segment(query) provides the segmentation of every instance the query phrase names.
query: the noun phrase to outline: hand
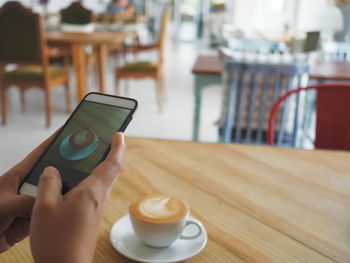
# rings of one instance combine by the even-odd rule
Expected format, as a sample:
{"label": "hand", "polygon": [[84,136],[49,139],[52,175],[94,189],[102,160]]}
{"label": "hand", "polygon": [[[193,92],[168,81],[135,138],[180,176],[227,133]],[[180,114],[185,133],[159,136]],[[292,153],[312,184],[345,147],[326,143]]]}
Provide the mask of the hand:
{"label": "hand", "polygon": [[30,242],[33,256],[36,263],[49,262],[53,263],[58,262],[62,263],[79,262],[91,262],[93,257],[97,239],[99,226],[107,198],[113,186],[116,181],[125,147],[123,133],[117,133],[113,139],[111,150],[106,159],[94,170],[90,176],[85,179],[76,187],[63,196],[61,194],[61,182],[59,171],[52,167],[47,167],[40,179],[39,183],[37,196],[33,211],[30,228]]}
{"label": "hand", "polygon": [[55,135],[54,134],[39,146],[22,161],[0,177],[0,253],[4,252],[18,242],[25,238],[29,233],[29,220],[34,202],[34,197],[23,195],[17,195],[20,183],[29,172],[52,140]]}

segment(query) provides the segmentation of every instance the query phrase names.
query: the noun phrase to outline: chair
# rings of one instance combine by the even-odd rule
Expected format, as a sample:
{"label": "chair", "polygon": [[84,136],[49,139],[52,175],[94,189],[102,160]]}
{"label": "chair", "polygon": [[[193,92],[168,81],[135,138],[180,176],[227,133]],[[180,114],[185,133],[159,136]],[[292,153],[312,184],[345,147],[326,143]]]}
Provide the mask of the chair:
{"label": "chair", "polygon": [[[95,15],[94,15],[93,11],[86,8],[79,2],[72,2],[70,5],[60,11],[60,19],[62,30],[70,32],[80,33],[84,34],[85,33],[90,33],[95,30],[95,26],[93,23],[95,19]],[[87,65],[93,65],[95,60],[95,54],[96,50],[94,50],[94,46],[90,45],[85,47],[85,54],[87,58]],[[71,51],[71,46],[62,46],[60,52],[67,54],[71,57],[72,56]]]}
{"label": "chair", "polygon": [[87,9],[80,4],[82,3],[77,2],[73,2],[73,3],[64,9],[63,8],[60,12],[61,18],[61,23],[69,24],[82,25],[88,24],[92,22],[93,20],[93,13],[91,10]]}
{"label": "chair", "polygon": [[[82,6],[80,2],[72,2],[69,6],[65,8],[60,11],[60,20],[62,28],[63,29],[67,30],[67,25],[70,30],[72,30],[72,25],[74,29],[83,32],[87,32],[83,30],[89,30],[93,29],[93,25],[91,28],[81,27],[79,26],[89,25],[93,20],[93,16],[94,16],[92,11]],[[66,44],[59,44],[55,43],[54,45],[50,44],[50,62],[62,64],[68,64],[71,59],[71,47]],[[78,29],[76,28],[78,25]]]}
{"label": "chair", "polygon": [[161,29],[158,42],[154,44],[148,45],[142,45],[131,48],[131,51],[136,52],[154,50],[158,50],[158,60],[156,63],[149,61],[136,61],[127,63],[121,67],[117,68],[116,73],[116,94],[119,95],[121,94],[119,81],[122,79],[136,79],[151,78],[156,81],[156,87],[157,103],[160,111],[162,110],[162,106],[164,98],[163,78],[162,74],[163,64],[163,56],[166,38],[167,26],[168,22],[170,18],[170,13],[168,9],[165,9],[162,18],[162,22]]}
{"label": "chair", "polygon": [[[48,59],[49,52],[45,39],[39,15],[33,13],[17,2],[7,2],[0,10],[0,84],[2,107],[2,123],[4,126],[7,122],[8,114],[7,110],[8,106],[8,90],[10,86],[15,85],[20,89],[21,99],[21,110],[25,111],[25,99],[24,94],[27,89],[34,87],[39,87],[44,90],[45,98],[46,125],[50,127],[51,121],[52,103],[51,92],[51,88],[65,83],[66,110],[70,112],[70,103],[68,71],[64,68],[50,67]],[[7,64],[16,64],[17,68],[11,71],[6,71]]]}
{"label": "chair", "polygon": [[[223,65],[224,92],[223,97],[222,112],[219,124],[219,137],[221,142],[230,142],[254,144],[265,144],[267,136],[267,121],[269,110],[273,103],[282,93],[292,89],[294,85],[300,86],[308,80],[308,76],[309,66],[306,61],[294,62],[277,62],[266,61],[237,59],[231,55],[227,49],[222,48],[220,52]],[[288,122],[287,109],[292,106],[289,104],[279,118],[282,127],[282,123]]]}
{"label": "chair", "polygon": [[[350,150],[350,119],[349,115],[350,109],[350,84],[320,84],[318,85],[314,85],[303,88],[299,88],[289,91],[280,97],[278,99],[274,104],[270,112],[268,124],[268,144],[272,146],[275,142],[275,136],[277,132],[275,130],[275,121],[277,112],[283,103],[294,94],[299,94],[300,92],[314,90],[316,91],[316,116],[315,139],[314,146],[318,149],[345,150]],[[297,127],[296,130],[302,127]]]}

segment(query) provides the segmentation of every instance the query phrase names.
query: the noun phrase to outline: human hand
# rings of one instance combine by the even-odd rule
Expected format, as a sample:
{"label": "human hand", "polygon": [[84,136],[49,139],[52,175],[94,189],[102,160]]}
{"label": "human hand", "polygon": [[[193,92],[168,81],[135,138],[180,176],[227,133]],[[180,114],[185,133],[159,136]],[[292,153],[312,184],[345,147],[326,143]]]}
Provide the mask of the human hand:
{"label": "human hand", "polygon": [[47,147],[55,135],[54,134],[40,145],[23,160],[7,172],[0,177],[0,253],[4,252],[18,242],[25,238],[29,233],[29,220],[34,202],[35,198],[25,195],[18,195],[18,189],[21,182],[29,172]]}
{"label": "human hand", "polygon": [[61,179],[58,170],[52,167],[47,167],[44,172],[39,182],[37,196],[33,210],[30,228],[30,241],[32,252],[35,262],[39,263],[44,262],[59,263],[82,262],[91,262],[93,257],[97,239],[99,226],[107,198],[113,186],[116,181],[125,147],[124,138],[122,133],[117,133],[113,138],[111,150],[105,160],[99,165],[95,169],[90,176],[85,179],[77,186],[64,195],[61,195]]}

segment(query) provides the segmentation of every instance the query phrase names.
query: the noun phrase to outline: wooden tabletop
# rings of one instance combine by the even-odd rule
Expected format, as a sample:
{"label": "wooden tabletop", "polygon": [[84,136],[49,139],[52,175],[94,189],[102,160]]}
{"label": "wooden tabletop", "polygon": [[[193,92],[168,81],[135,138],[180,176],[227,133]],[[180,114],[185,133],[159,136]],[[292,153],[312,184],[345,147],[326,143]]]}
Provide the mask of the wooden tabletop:
{"label": "wooden tabletop", "polygon": [[[213,262],[217,263],[242,262],[350,262],[350,153],[326,151],[313,151],[227,144],[210,144],[189,142],[128,138],[123,169],[119,180],[112,193],[102,221],[94,262],[132,262],[115,251],[109,240],[109,232],[113,223],[127,213],[130,202],[144,195],[155,193],[161,193],[181,197],[189,203],[192,209],[192,215],[202,221],[208,232],[209,238],[207,246],[200,254],[183,262]],[[28,239],[0,256],[0,262],[32,262]]]}
{"label": "wooden tabletop", "polygon": [[311,69],[310,76],[311,79],[323,80],[342,81],[350,81],[350,62],[334,61],[332,62],[320,62],[313,65]]}
{"label": "wooden tabletop", "polygon": [[217,75],[221,74],[221,64],[219,58],[216,56],[198,56],[196,60],[192,69],[192,73],[195,74],[202,75],[200,74],[209,75]]}
{"label": "wooden tabletop", "polygon": [[123,41],[128,37],[132,37],[136,36],[136,32],[106,32],[106,31],[87,33],[74,33],[58,31],[46,31],[46,37],[50,43],[71,43],[94,44],[119,44]]}

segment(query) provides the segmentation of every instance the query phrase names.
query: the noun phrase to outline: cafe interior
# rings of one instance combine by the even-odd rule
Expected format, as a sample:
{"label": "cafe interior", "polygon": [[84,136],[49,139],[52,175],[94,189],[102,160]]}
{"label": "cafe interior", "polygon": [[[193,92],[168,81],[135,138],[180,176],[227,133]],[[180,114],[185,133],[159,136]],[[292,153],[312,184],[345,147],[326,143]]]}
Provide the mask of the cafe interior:
{"label": "cafe interior", "polygon": [[[1,109],[0,144],[0,174],[4,173],[63,125],[83,97],[90,91],[133,98],[138,101],[138,110],[125,132],[127,140],[125,174],[140,183],[123,183],[125,187],[135,187],[143,193],[158,191],[178,195],[185,191],[197,217],[207,224],[210,250],[205,250],[189,262],[348,262],[350,255],[348,229],[349,219],[350,156],[347,152],[350,148],[350,0],[120,0],[28,0],[12,1],[0,0],[0,100]],[[205,208],[200,202],[201,198],[228,218],[238,217],[237,221],[221,219],[210,220]],[[96,262],[111,262],[120,255],[113,254],[103,260],[104,250],[114,250],[98,243]],[[249,236],[250,227],[260,233]],[[130,198],[126,193],[123,198]]]}

